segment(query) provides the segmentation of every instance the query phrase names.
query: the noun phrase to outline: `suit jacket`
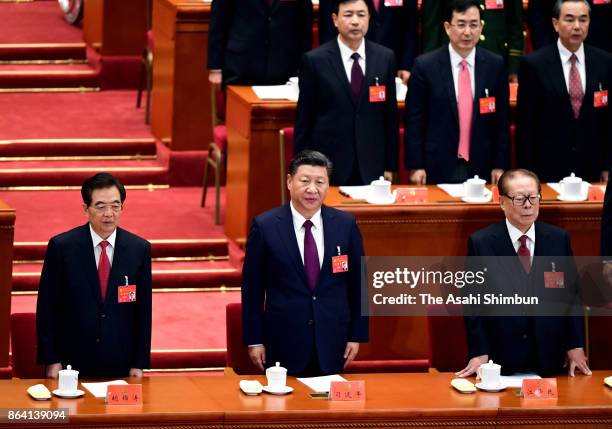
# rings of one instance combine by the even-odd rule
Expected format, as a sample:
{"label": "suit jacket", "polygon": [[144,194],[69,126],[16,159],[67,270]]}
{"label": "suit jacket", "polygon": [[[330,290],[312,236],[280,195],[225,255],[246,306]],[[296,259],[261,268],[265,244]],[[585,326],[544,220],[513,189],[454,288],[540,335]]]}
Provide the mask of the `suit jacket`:
{"label": "suit jacket", "polygon": [[[394,51],[397,62],[397,68],[403,70],[410,70],[418,51],[418,13],[416,0],[404,0],[403,5],[399,7],[389,7],[381,0],[379,4],[379,9],[373,11],[370,21],[367,35],[367,39],[380,44]],[[321,45],[337,37],[337,30],[334,25],[331,17],[334,4],[334,0],[319,0],[319,40]]]}
{"label": "suit jacket", "polygon": [[612,257],[612,186],[610,186],[610,182],[609,180],[606,189],[602,216],[601,237],[601,255],[605,257]]}
{"label": "suit jacket", "polygon": [[[480,14],[484,25],[482,29],[481,38],[478,46],[500,55],[506,60],[509,73],[518,73],[520,58],[523,53],[524,46],[523,25],[523,6],[521,0],[504,0],[504,9],[486,9],[485,0],[479,1],[481,7]],[[423,52],[429,52],[443,45],[448,45],[448,38],[443,26],[446,10],[451,2],[447,0],[423,0],[421,11],[423,27],[422,35],[423,47]]]}
{"label": "suit jacket", "polygon": [[[39,286],[37,308],[38,364],[47,364],[59,362],[65,365],[69,364],[85,378],[127,377],[130,368],[148,368],[150,364],[151,318],[151,255],[149,242],[118,227],[106,299],[102,302],[92,239],[88,223],[56,236],[49,241]],[[118,286],[125,285],[125,275],[130,284],[136,284],[136,302],[118,304]]]}
{"label": "suit jacket", "polygon": [[[502,365],[502,371],[507,374],[526,370],[520,366],[529,356],[530,346],[536,349],[536,371],[542,375],[561,372],[567,350],[584,346],[584,326],[583,319],[576,307],[568,305],[566,316],[559,315],[558,306],[552,315],[545,306],[554,301],[575,305],[577,273],[573,262],[569,235],[564,230],[538,221],[535,225],[536,238],[532,268],[529,274],[524,271],[511,242],[505,220],[476,232],[470,236],[468,244],[468,257],[499,256],[493,261],[487,258],[487,281],[483,287],[489,293],[502,293],[509,295],[516,293],[540,297],[536,316],[523,316],[519,313],[511,316],[496,316],[482,317],[483,313],[466,316],[465,321],[469,358],[486,354],[495,362]],[[565,273],[565,289],[545,289],[543,280],[545,271],[551,271],[552,262],[556,263],[557,270]]]}
{"label": "suit jacket", "polygon": [[[450,181],[456,164],[459,139],[459,126],[457,102],[452,73],[449,49],[447,45],[416,58],[408,86],[405,116],[405,164],[408,169],[426,169],[428,183],[444,183]],[[476,174],[485,179],[489,179],[491,170],[495,168],[506,169],[509,165],[509,92],[507,77],[502,58],[483,49],[476,48],[475,61],[475,92],[473,106],[472,130],[470,150],[469,176]],[[486,96],[486,89],[490,97],[496,97],[496,113],[480,114],[479,100]]]}
{"label": "suit jacket", "polygon": [[[527,14],[528,26],[534,50],[537,50],[549,44],[555,43],[557,39],[557,35],[552,24],[552,12],[554,4],[556,0],[538,0],[534,1],[530,1]],[[593,0],[588,0],[591,7],[591,18],[589,28],[589,32],[586,42],[591,45],[612,53],[612,4],[593,4]]]}
{"label": "suit jacket", "polygon": [[270,5],[267,0],[212,0],[208,45],[208,69],[222,69],[224,85],[283,84],[291,77],[297,75],[300,58],[312,46],[312,27],[313,21],[311,0],[272,0]]}
{"label": "suit jacket", "polygon": [[[295,154],[304,149],[318,150],[328,156],[335,165],[330,180],[332,185],[343,185],[350,176],[353,164],[357,159],[362,181],[368,184],[386,171],[393,171],[397,169],[399,129],[395,81],[395,68],[393,52],[386,48],[373,42],[365,41],[366,66],[364,84],[360,97],[356,103],[353,99],[351,87],[343,65],[337,40],[333,40],[305,54],[303,58],[299,76],[300,95],[298,100],[295,126]],[[369,102],[369,87],[377,83],[386,87],[386,100],[382,102]]]}
{"label": "suit jacket", "polygon": [[610,126],[612,111],[609,107],[594,107],[594,93],[600,89],[609,90],[612,79],[612,69],[611,56],[602,50],[585,45],[586,88],[579,117],[575,120],[563,72],[558,48],[555,43],[523,58],[519,76],[520,81],[517,106],[517,166],[529,169],[537,173],[542,181],[558,181],[572,172],[588,181],[599,181],[601,172],[610,168],[612,136]]}
{"label": "suit jacket", "polygon": [[[244,345],[264,344],[266,348],[266,358],[268,367],[279,361],[292,374],[301,373],[306,367],[315,349],[323,373],[342,373],[344,361],[343,355],[347,341],[366,342],[368,338],[368,318],[361,316],[361,259],[363,252],[361,236],[354,217],[348,213],[324,206],[321,210],[325,246],[323,263],[316,288],[310,291],[295,235],[291,210],[288,204],[255,217],[248,237],[243,273],[242,300]],[[337,246],[349,259],[349,272],[332,274],[332,257],[337,255]]]}

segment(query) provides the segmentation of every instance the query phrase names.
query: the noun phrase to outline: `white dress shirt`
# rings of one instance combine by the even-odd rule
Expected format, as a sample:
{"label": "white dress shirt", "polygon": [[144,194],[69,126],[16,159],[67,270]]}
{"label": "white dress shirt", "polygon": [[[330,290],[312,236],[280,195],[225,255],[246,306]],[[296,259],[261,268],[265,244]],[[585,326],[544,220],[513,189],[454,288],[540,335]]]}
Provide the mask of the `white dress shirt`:
{"label": "white dress shirt", "polygon": [[354,61],[351,57],[356,51],[360,56],[358,61],[363,73],[365,78],[366,63],[365,50],[365,39],[362,39],[361,44],[358,49],[354,51],[343,43],[339,34],[338,37],[338,43],[340,51],[341,57],[349,83],[351,82],[351,71]]}
{"label": "white dress shirt", "polygon": [[[565,78],[566,87],[569,94],[569,76],[571,67],[571,63],[570,59],[572,54],[561,42],[558,38],[557,44],[563,69],[564,78]],[[578,70],[580,77],[583,92],[586,92],[586,70],[585,63],[584,44],[581,44],[578,50],[573,53],[577,56],[576,66]]]}
{"label": "white dress shirt", "polygon": [[470,77],[472,93],[473,98],[475,94],[475,56],[476,48],[473,48],[471,52],[464,58],[455,51],[449,42],[448,48],[449,46],[450,59],[453,78],[455,94],[458,101],[458,87],[459,73],[461,69],[461,61],[466,60],[468,67]]}
{"label": "white dress shirt", "polygon": [[[323,226],[321,214],[321,210],[320,208],[310,219],[313,224],[311,231],[316,244],[319,258],[319,265],[322,267],[324,255],[324,249]],[[302,264],[304,261],[304,243],[305,229],[303,225],[306,220],[293,206],[292,202],[290,202],[290,207],[292,214],[294,229],[298,246],[302,260]]]}
{"label": "white dress shirt", "polygon": [[[96,266],[98,268],[101,253],[102,249],[100,245],[99,245],[104,239],[99,236],[92,228],[91,224],[89,224],[90,231],[93,243]],[[114,251],[116,236],[116,228],[111,235],[105,240],[110,243],[106,248],[106,252],[109,260],[110,266],[112,266]]]}
{"label": "white dress shirt", "polygon": [[506,224],[511,241],[516,253],[521,245],[519,240],[524,234],[528,237],[526,245],[530,253],[530,261],[533,262],[535,243],[535,224],[532,224],[528,231],[524,233],[512,225],[506,217]]}

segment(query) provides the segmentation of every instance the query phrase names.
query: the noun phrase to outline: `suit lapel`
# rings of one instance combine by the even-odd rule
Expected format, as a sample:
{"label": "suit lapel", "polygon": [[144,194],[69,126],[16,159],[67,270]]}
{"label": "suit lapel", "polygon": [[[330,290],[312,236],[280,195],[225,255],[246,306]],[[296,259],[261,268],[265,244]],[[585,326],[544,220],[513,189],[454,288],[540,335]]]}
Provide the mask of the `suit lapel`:
{"label": "suit lapel", "polygon": [[376,66],[378,58],[376,52],[372,47],[371,43],[364,39],[365,47],[365,51],[366,59],[365,57],[366,69],[364,75],[364,81],[363,86],[358,102],[358,106],[369,103],[369,86],[375,84],[375,78],[378,77],[379,79],[379,83],[383,81],[383,76],[376,76]]}
{"label": "suit lapel", "polygon": [[599,90],[599,83],[601,83],[597,81],[597,62],[593,60],[592,52],[588,46],[584,45],[585,61],[585,76],[586,74],[585,92],[581,108],[581,116],[582,116],[584,109],[589,107],[593,105],[593,93]]}
{"label": "suit lapel", "polygon": [[[513,279],[527,279],[526,272],[525,272],[519,260],[510,237],[505,221],[497,223],[492,236],[492,241],[495,255],[502,257],[501,262],[503,269],[508,271],[508,278]],[[516,281],[512,281],[512,287],[517,292],[521,291],[523,285]]]}
{"label": "suit lapel", "polygon": [[[573,119],[574,118],[569,95],[565,79],[559,51],[556,44],[551,46],[547,56],[548,67],[547,68],[549,79],[553,86],[554,90],[564,101],[567,114]],[[557,119],[563,120],[563,118],[559,118]]]}
{"label": "suit lapel", "polygon": [[440,82],[444,82],[449,99],[452,112],[458,125],[458,112],[457,99],[455,91],[452,67],[450,59],[450,54],[447,47],[440,48],[438,63],[439,63]]}
{"label": "suit lapel", "polygon": [[337,39],[335,39],[330,45],[329,53],[329,57],[330,65],[337,75],[339,81],[344,88],[350,101],[354,104],[351,87],[344,67]]}
{"label": "suit lapel", "polygon": [[283,243],[290,258],[303,283],[304,287],[309,288],[303,263],[300,253],[296,237],[291,210],[288,203],[283,208],[282,214],[278,215],[278,220],[277,227],[280,239]]}
{"label": "suit lapel", "polygon": [[[122,229],[118,228],[117,229],[115,244],[113,251],[113,258],[107,289],[107,294],[105,300],[105,305],[110,301],[117,299],[117,296],[112,289],[116,289],[120,285],[124,285],[126,281],[124,277],[128,271],[124,268],[123,263],[126,259],[122,257],[125,253],[126,249],[125,237]],[[128,278],[128,282],[133,279]]]}
{"label": "suit lapel", "polygon": [[484,96],[485,85],[484,81],[486,76],[487,69],[486,58],[482,55],[480,50],[476,48],[474,67],[475,81],[475,90],[473,102],[472,129],[473,130],[478,116],[480,111],[480,97]]}
{"label": "suit lapel", "polygon": [[100,282],[99,281],[97,268],[95,260],[95,256],[89,224],[85,224],[82,228],[81,233],[82,233],[79,244],[82,250],[83,259],[82,266],[84,268],[88,286],[89,286],[94,299],[100,308],[102,306]]}
{"label": "suit lapel", "polygon": [[336,255],[337,251],[335,247],[337,245],[334,232],[336,231],[335,224],[335,213],[329,210],[326,206],[322,206],[321,212],[322,218],[324,238],[324,252],[323,261],[320,274],[318,278],[318,286],[324,278],[332,272],[331,261],[332,257]]}

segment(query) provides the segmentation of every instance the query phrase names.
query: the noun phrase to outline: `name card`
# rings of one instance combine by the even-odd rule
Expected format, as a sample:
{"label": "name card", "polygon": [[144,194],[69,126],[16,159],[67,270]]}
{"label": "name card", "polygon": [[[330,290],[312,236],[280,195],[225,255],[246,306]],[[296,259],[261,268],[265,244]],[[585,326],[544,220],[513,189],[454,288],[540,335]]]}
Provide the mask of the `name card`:
{"label": "name card", "polygon": [[329,399],[333,401],[358,401],[365,400],[365,380],[354,380],[352,381],[331,381],[330,386]]}
{"label": "name card", "polygon": [[588,192],[588,201],[603,201],[605,193],[601,186],[600,186],[594,185],[596,186],[590,186]]}
{"label": "name card", "polygon": [[555,378],[544,378],[542,379],[524,379],[522,385],[523,398],[527,399],[549,399],[558,398],[557,381]]}
{"label": "name card", "polygon": [[142,384],[128,384],[126,385],[109,385],[107,388],[107,404],[112,405],[142,405]]}
{"label": "name card", "polygon": [[423,203],[427,202],[428,196],[428,192],[427,188],[423,187],[412,187],[410,188],[398,188],[396,194],[396,204],[408,204]]}

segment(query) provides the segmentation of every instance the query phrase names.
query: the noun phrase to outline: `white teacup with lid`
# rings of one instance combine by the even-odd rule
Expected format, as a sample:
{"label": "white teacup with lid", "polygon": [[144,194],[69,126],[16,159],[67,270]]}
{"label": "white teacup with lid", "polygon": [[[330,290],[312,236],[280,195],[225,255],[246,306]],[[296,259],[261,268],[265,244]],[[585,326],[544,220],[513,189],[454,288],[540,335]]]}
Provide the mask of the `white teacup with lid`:
{"label": "white teacup with lid", "polygon": [[73,370],[72,369],[71,365],[67,365],[66,369],[60,370],[58,373],[58,390],[63,394],[72,394],[77,392],[78,382],[78,377],[79,371]]}
{"label": "white teacup with lid", "polygon": [[280,362],[276,362],[276,365],[270,367],[266,369],[267,387],[271,389],[278,390],[284,389],[286,386],[286,382],[287,372],[286,368],[280,366]]}
{"label": "white teacup with lid", "polygon": [[373,180],[370,185],[370,189],[368,198],[367,202],[375,204],[390,204],[394,202],[394,197],[391,191],[391,182],[386,180],[383,176],[380,176],[378,180]]}
{"label": "white teacup with lid", "polygon": [[466,198],[475,199],[483,198],[485,193],[485,188],[486,180],[482,179],[476,174],[473,178],[467,179],[464,183],[464,194]]}
{"label": "white teacup with lid", "polygon": [[480,366],[477,371],[477,375],[480,380],[483,387],[488,388],[495,388],[501,386],[501,365],[493,363],[490,359],[489,362],[481,365]]}
{"label": "white teacup with lid", "polygon": [[287,83],[286,84],[290,89],[290,96],[289,96],[291,100],[297,100],[299,97],[299,78],[297,77],[290,77]]}
{"label": "white teacup with lid", "polygon": [[560,182],[561,190],[561,196],[564,198],[573,199],[577,199],[582,197],[582,180],[580,177],[576,177],[574,173],[571,173],[571,175],[563,178]]}

